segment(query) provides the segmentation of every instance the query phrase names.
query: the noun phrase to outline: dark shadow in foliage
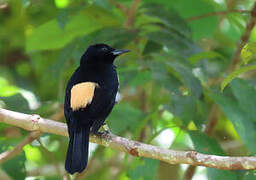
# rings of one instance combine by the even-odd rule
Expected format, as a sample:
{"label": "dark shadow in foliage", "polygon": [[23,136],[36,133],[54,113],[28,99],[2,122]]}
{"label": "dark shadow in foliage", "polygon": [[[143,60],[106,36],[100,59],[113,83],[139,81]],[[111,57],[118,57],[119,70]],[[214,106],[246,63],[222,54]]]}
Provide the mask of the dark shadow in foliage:
{"label": "dark shadow in foliage", "polygon": [[26,99],[19,93],[16,94],[12,96],[4,97],[0,97],[0,101],[1,99],[5,104],[7,109],[20,112],[26,113],[30,113],[31,111],[29,109],[29,105]]}
{"label": "dark shadow in foliage", "polygon": [[[12,178],[16,180],[21,180],[25,179],[26,175],[25,164],[25,160],[26,160],[24,151],[21,152],[21,153],[17,155],[13,158],[3,163],[1,166],[6,173]],[[7,143],[0,140],[0,153],[1,153],[11,148],[6,145]]]}

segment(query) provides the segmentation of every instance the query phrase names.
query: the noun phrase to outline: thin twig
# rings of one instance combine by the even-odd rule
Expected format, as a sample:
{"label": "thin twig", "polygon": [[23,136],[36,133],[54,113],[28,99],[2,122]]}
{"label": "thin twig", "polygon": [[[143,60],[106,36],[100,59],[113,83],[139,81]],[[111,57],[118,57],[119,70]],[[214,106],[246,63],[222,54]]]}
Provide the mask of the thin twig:
{"label": "thin twig", "polygon": [[227,72],[230,73],[235,69],[238,64],[240,60],[240,56],[242,49],[246,44],[248,41],[250,37],[250,35],[255,25],[256,21],[256,3],[255,3],[251,12],[251,17],[249,21],[246,26],[246,29],[244,33],[241,37],[239,42],[237,43],[237,47],[235,52],[233,56],[232,63]]}
{"label": "thin twig", "polygon": [[41,133],[42,132],[37,131],[33,131],[35,132],[32,132],[21,142],[17,145],[14,149],[6,151],[0,154],[0,164],[14,157],[22,151],[24,146],[31,143],[31,142],[39,137],[40,137]]}
{"label": "thin twig", "polygon": [[57,121],[59,121],[64,118],[64,106],[62,105],[63,106],[59,106],[57,110],[54,114],[50,116],[50,119]]}
{"label": "thin twig", "polygon": [[[147,99],[145,89],[143,89],[141,90],[140,99],[140,108],[142,112],[146,113],[146,105],[147,107],[146,101],[146,97]],[[138,139],[135,140],[141,141],[143,142],[146,135],[146,127],[148,126],[145,126],[141,129]]]}
{"label": "thin twig", "polygon": [[114,0],[109,0],[109,2],[113,4],[116,8],[120,9],[124,14],[127,14],[127,10],[128,12],[127,8],[118,2],[117,2]]}
{"label": "thin twig", "polygon": [[184,180],[191,180],[192,179],[194,174],[196,170],[196,166],[190,165],[186,170],[186,172],[184,174]]}
{"label": "thin twig", "polygon": [[133,27],[134,23],[134,16],[140,1],[141,0],[133,0],[133,2],[131,6],[128,10],[126,16],[126,20],[125,25],[128,27]]}
{"label": "thin twig", "polygon": [[[155,159],[171,164],[188,164],[196,166],[203,166],[213,168],[223,169],[228,170],[247,170],[256,169],[256,157],[254,156],[235,157],[225,156],[220,156],[204,154],[198,152],[192,151],[182,151],[166,149],[151,145],[142,143],[124,138],[110,133],[103,135],[90,135],[90,141],[94,143],[118,150],[119,151],[127,153],[133,156],[150,158]],[[34,131],[40,131],[42,132],[56,134],[64,136],[68,136],[67,128],[66,124],[42,118],[39,116],[25,114],[7,110],[3,109],[0,109],[0,122],[20,127],[27,130]],[[36,116],[37,121],[34,121]]]}
{"label": "thin twig", "polygon": [[[35,132],[31,132],[30,135],[29,135],[13,149],[11,150],[6,151],[0,154],[0,164],[10,159],[11,159],[21,152],[22,152],[24,146],[31,143],[34,140],[40,137],[42,133],[39,131],[33,131]],[[63,118],[63,107],[62,107],[53,115],[51,117],[56,120],[59,120]],[[32,119],[32,123],[33,122],[37,121],[38,116],[34,115],[35,119]]]}
{"label": "thin twig", "polygon": [[208,136],[212,136],[212,135],[214,131],[214,129],[218,121],[220,114],[220,110],[216,104],[213,104],[210,110],[209,116],[208,119],[209,120],[205,130],[204,133],[208,135]]}
{"label": "thin twig", "polygon": [[[214,129],[218,121],[220,114],[220,110],[217,106],[216,104],[213,104],[210,110],[210,112],[208,118],[208,123],[205,130],[204,131],[205,134],[209,136],[213,136],[212,135],[214,131]],[[190,165],[186,170],[184,174],[184,179],[187,180],[191,180],[193,177],[197,167],[192,165]]]}
{"label": "thin twig", "polygon": [[211,16],[215,16],[226,15],[232,13],[243,13],[248,14],[252,11],[246,10],[241,10],[232,9],[224,11],[212,12],[196,16],[191,17],[186,19],[186,20],[188,23],[193,21],[198,20],[202,18],[210,17]]}

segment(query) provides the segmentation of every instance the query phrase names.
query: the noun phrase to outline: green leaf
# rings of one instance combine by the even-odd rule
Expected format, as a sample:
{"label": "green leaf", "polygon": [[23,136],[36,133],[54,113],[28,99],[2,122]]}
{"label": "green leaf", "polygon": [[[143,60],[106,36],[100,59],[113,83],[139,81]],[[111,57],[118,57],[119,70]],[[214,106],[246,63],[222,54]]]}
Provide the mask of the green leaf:
{"label": "green leaf", "polygon": [[113,16],[103,9],[95,6],[89,6],[82,11],[77,15],[72,18],[65,26],[65,30],[60,28],[56,19],[51,20],[44,24],[38,27],[32,31],[32,34],[27,37],[26,46],[27,51],[43,50],[52,49],[56,49],[64,47],[67,43],[71,42],[75,37],[80,36],[86,35],[90,33],[100,29],[104,27],[114,26],[119,25],[119,21],[113,17]]}
{"label": "green leaf", "polygon": [[[24,151],[23,151],[17,155],[13,158],[3,163],[2,166],[3,170],[11,177],[14,179],[25,179],[26,175],[25,166],[25,160],[26,160]],[[0,153],[1,153],[9,149],[10,147],[7,148],[6,142],[1,142],[0,140]]]}
{"label": "green leaf", "polygon": [[[56,61],[56,62],[49,66],[48,72],[49,71],[51,76],[58,78],[56,79],[60,78],[61,73],[66,71],[63,69],[65,68],[68,61],[69,60],[71,59],[72,54],[74,51],[76,47],[76,46],[75,42],[71,42],[73,43],[70,43],[62,49],[61,50],[59,54],[59,56]],[[77,61],[79,62],[79,58]]]}
{"label": "green leaf", "polygon": [[[201,0],[191,1],[183,0],[176,3],[174,1],[170,1],[170,2],[175,9],[179,12],[182,17],[187,18],[194,17],[192,16],[197,16],[217,11],[217,4],[213,3],[213,1],[205,0]],[[197,20],[189,22],[189,24],[193,32],[194,39],[198,39],[206,37],[211,37],[214,35],[214,31],[217,29],[218,25],[218,17],[216,16],[209,16],[211,17],[206,17],[199,20]],[[186,4],[185,6],[183,5]]]}
{"label": "green leaf", "polygon": [[23,8],[24,7],[26,7],[30,5],[30,0],[21,0]]}
{"label": "green leaf", "polygon": [[176,11],[175,9],[169,8],[171,9],[166,9],[166,7],[161,5],[157,3],[152,3],[148,4],[145,4],[141,7],[144,13],[148,15],[149,16],[157,17],[164,26],[164,27],[159,24],[160,26],[160,27],[174,31],[182,36],[184,36],[188,38],[192,36],[191,31],[191,30],[185,20],[182,18],[180,16]]}
{"label": "green leaf", "polygon": [[2,97],[0,95],[0,100],[2,100],[5,104],[7,109],[11,110],[19,112],[29,113],[30,112],[28,102],[20,93],[18,93],[12,96],[4,97]]}
{"label": "green leaf", "polygon": [[153,53],[159,52],[163,47],[162,45],[156,42],[152,41],[149,40],[145,46],[144,50],[143,51],[143,55],[147,55]]}
{"label": "green leaf", "polygon": [[148,64],[152,73],[152,78],[154,79],[154,83],[156,83],[156,84],[164,87],[170,91],[175,93],[176,94],[181,95],[181,93],[179,89],[180,86],[182,86],[182,82],[176,77],[172,74],[167,72],[167,68],[166,64],[161,61],[159,61],[153,60],[155,61],[150,61]]}
{"label": "green leaf", "polygon": [[256,108],[256,92],[253,86],[249,85],[248,82],[242,79],[236,78],[238,79],[234,79],[231,83],[231,87],[234,94],[239,103],[241,109],[242,109],[249,115],[251,120],[255,122],[256,122],[255,110]]}
{"label": "green leaf", "polygon": [[238,69],[234,71],[230,74],[222,81],[221,86],[221,91],[223,91],[226,86],[235,78],[239,75],[246,72],[251,70],[255,70],[256,69],[256,65],[248,65],[250,66],[246,66]]}
{"label": "green leaf", "polygon": [[199,152],[207,154],[224,155],[225,155],[224,151],[221,148],[217,141],[210,137],[205,134],[198,131],[189,131],[189,134],[192,140],[196,150]]}
{"label": "green leaf", "polygon": [[190,123],[191,120],[195,120],[196,114],[196,100],[194,97],[190,96],[186,96],[172,95],[171,98],[171,102],[170,111],[173,112],[176,117],[179,117],[186,126]]}
{"label": "green leaf", "polygon": [[212,59],[217,58],[223,60],[225,60],[224,55],[223,57],[220,53],[213,51],[209,51],[207,52],[201,52],[194,55],[188,58],[188,59],[192,64],[196,64],[199,61],[203,59]]}
{"label": "green leaf", "polygon": [[135,131],[139,121],[142,117],[142,112],[138,109],[135,108],[129,104],[125,103],[121,103],[116,105],[112,112],[108,118],[108,123],[110,128],[113,133],[119,134],[125,131],[126,130]]}
{"label": "green leaf", "polygon": [[188,133],[186,132],[188,131],[184,131],[180,129],[175,132],[176,136],[171,146],[171,148],[176,149],[189,149],[193,148],[191,146],[191,139]]}
{"label": "green leaf", "polygon": [[239,135],[243,142],[247,147],[250,151],[252,153],[256,153],[256,130],[254,126],[254,125],[250,119],[249,115],[241,109],[240,110],[239,104],[235,101],[231,100],[231,99],[220,94],[209,94],[212,99],[219,105],[222,110],[230,120],[232,123],[236,131]]}
{"label": "green leaf", "polygon": [[38,147],[33,146],[29,144],[28,144],[23,148],[25,153],[25,154],[27,158],[27,160],[35,162],[39,163],[38,164],[45,160],[45,159],[42,154],[42,153],[39,149]]}
{"label": "green leaf", "polygon": [[207,105],[204,103],[195,98],[196,97],[190,96],[178,95],[172,94],[171,97],[171,103],[167,104],[168,110],[171,112],[178,118],[182,121],[184,126],[188,126],[189,125],[191,121],[195,124],[198,129],[201,129],[202,125],[207,117]]}
{"label": "green leaf", "polygon": [[143,14],[147,14],[148,16],[153,17],[159,19],[159,22],[152,18],[152,22],[142,24],[142,27],[147,30],[145,34],[146,38],[151,42],[151,41],[166,47],[174,54],[178,54],[186,57],[196,52],[199,52],[200,50],[199,46],[194,43],[191,39],[192,37],[191,30],[184,19],[180,17],[178,13],[173,9],[167,9],[163,6],[159,4],[155,3],[151,4],[146,4],[142,6],[142,10]]}
{"label": "green leaf", "polygon": [[202,87],[200,81],[193,75],[192,71],[189,67],[177,62],[167,62],[168,65],[175,71],[176,71],[181,78],[183,82],[186,86],[186,87],[190,89],[191,93],[196,97],[199,98],[202,92]]}
{"label": "green leaf", "polygon": [[[218,6],[215,2],[208,0],[202,0],[190,1],[186,0],[172,1],[160,0],[156,2],[158,3],[164,5],[164,7],[167,7],[170,11],[173,9],[177,11],[182,18],[186,19],[195,16],[206,14],[211,12],[215,12],[217,10],[223,10],[225,9],[220,6]],[[189,22],[189,26],[191,27],[195,39],[198,39],[206,37],[212,37],[214,33],[214,32],[218,26],[218,17],[216,16],[211,16]],[[157,1],[151,0],[146,0],[146,2],[150,2],[151,3]]]}
{"label": "green leaf", "polygon": [[64,8],[68,6],[69,2],[69,0],[55,0],[55,5],[59,8]]}
{"label": "green leaf", "polygon": [[234,171],[221,170],[219,169],[207,168],[207,175],[208,179],[213,180],[218,180],[222,179],[229,180],[238,180],[238,172]]}
{"label": "green leaf", "polygon": [[[192,140],[196,150],[202,153],[208,154],[221,155],[225,155],[225,154],[218,142],[214,139],[199,131],[189,131],[189,134]],[[207,175],[209,179],[214,180],[225,179],[230,180],[237,179],[238,177],[237,173],[235,172],[220,170],[219,169],[207,168]]]}
{"label": "green leaf", "polygon": [[[105,43],[117,48],[120,48],[125,46],[131,42],[132,41],[133,41],[136,36],[126,29],[125,29],[121,27],[106,27],[104,28],[96,31],[82,37],[78,37],[75,39],[64,48],[68,49],[69,47],[73,50],[72,55],[72,56],[76,61],[79,65],[79,60],[82,55],[87,47],[92,44],[101,43]],[[69,54],[67,53],[62,53],[65,54]],[[67,51],[72,51],[70,50],[69,50]]]}
{"label": "green leaf", "polygon": [[130,170],[128,173],[128,174],[132,180],[139,180],[141,179],[146,180],[150,180],[154,179],[155,176],[158,169],[159,163],[159,161],[158,160],[148,159],[145,158],[144,160],[144,164],[142,165],[137,166],[134,170]]}
{"label": "green leaf", "polygon": [[152,73],[149,71],[139,71],[141,72],[137,72],[135,78],[131,80],[132,81],[128,84],[131,86],[142,86],[151,81],[152,77]]}
{"label": "green leaf", "polygon": [[157,42],[165,46],[174,54],[178,54],[181,56],[188,57],[195,53],[196,53],[200,52],[200,48],[195,44],[194,45],[193,41],[181,35],[175,31],[171,31],[161,30],[162,31],[151,32],[147,34],[146,35],[146,36],[149,40]]}
{"label": "green leaf", "polygon": [[251,60],[256,58],[256,42],[249,42],[251,43],[247,43],[243,48],[241,52],[241,57],[244,63],[244,64],[248,64]]}
{"label": "green leaf", "polygon": [[121,27],[104,27],[104,29],[100,29],[100,30],[90,34],[91,37],[92,35],[92,39],[91,43],[105,43],[117,48],[120,48],[125,46],[136,38],[136,34],[134,33],[132,33],[126,29]]}
{"label": "green leaf", "polygon": [[17,94],[19,89],[18,87],[10,85],[7,80],[1,77],[0,78],[0,96],[11,96]]}
{"label": "green leaf", "polygon": [[66,25],[70,20],[71,18],[69,17],[73,14],[78,14],[76,13],[80,11],[85,8],[85,4],[81,3],[77,6],[64,8],[59,10],[57,17],[57,21],[60,28],[63,29],[64,29]]}
{"label": "green leaf", "polygon": [[255,170],[251,170],[249,171],[245,171],[244,173],[243,180],[255,180]]}
{"label": "green leaf", "polygon": [[[227,39],[228,38],[231,42],[235,43],[239,40],[242,35],[244,31],[244,18],[242,14],[238,13],[231,13],[233,14],[228,14],[224,20],[223,18],[223,24],[225,24],[225,26],[222,26],[220,29]],[[232,47],[233,49],[233,46]]]}

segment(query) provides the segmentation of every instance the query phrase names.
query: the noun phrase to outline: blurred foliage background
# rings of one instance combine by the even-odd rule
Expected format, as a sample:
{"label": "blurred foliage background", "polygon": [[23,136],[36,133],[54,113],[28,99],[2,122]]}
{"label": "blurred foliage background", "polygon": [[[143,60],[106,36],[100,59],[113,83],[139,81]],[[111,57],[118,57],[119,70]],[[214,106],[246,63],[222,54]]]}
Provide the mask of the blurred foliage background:
{"label": "blurred foliage background", "polygon": [[[166,148],[185,150],[196,150],[202,153],[233,156],[238,155],[254,155],[256,151],[256,118],[254,113],[256,106],[256,87],[255,72],[250,70],[256,69],[255,62],[256,29],[252,30],[248,43],[242,50],[241,60],[231,70],[233,54],[249,19],[254,0],[162,0],[156,1],[148,0],[16,0],[0,0],[0,107],[20,112],[35,114],[65,122],[63,115],[63,103],[65,86],[70,76],[79,64],[80,57],[90,44],[99,43],[106,43],[114,47],[131,49],[131,53],[120,57],[116,62],[120,81],[121,101],[115,107],[107,122],[112,132],[121,136]],[[156,160],[132,157],[120,152],[90,143],[90,159],[87,171],[81,178],[94,179],[146,180],[155,179],[182,179],[186,174],[194,179],[228,180],[241,179],[249,180],[254,179],[254,171],[226,171],[201,167],[196,169],[185,165],[170,165]],[[30,145],[26,145],[23,152],[0,166],[0,179],[7,176],[11,179],[61,179],[66,176],[64,170],[64,160],[69,138],[45,134]],[[28,135],[27,131],[0,123],[0,153],[13,148]]]}

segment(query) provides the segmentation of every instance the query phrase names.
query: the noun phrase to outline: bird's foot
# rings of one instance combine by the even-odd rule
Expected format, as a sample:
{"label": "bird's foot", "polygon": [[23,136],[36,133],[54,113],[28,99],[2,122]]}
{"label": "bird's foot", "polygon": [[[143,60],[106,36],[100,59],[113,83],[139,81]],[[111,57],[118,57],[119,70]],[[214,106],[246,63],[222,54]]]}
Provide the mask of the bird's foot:
{"label": "bird's foot", "polygon": [[111,134],[110,130],[107,124],[105,122],[102,126],[103,131],[99,132],[101,131],[98,131],[97,134],[101,136],[106,136],[110,134]]}
{"label": "bird's foot", "polygon": [[110,131],[110,129],[106,123],[104,121],[103,127],[102,125],[102,130],[103,128],[104,132],[108,133],[112,133]]}

